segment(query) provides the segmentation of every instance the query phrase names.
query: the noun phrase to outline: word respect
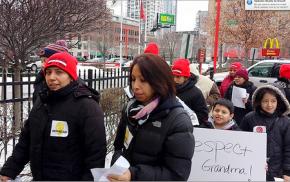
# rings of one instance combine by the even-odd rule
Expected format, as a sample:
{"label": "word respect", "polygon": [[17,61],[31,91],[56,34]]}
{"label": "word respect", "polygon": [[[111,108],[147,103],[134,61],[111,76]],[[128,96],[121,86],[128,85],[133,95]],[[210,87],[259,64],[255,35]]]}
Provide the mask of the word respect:
{"label": "word respect", "polygon": [[250,150],[248,146],[244,146],[238,143],[225,143],[221,141],[196,141],[195,146],[195,152],[204,152],[213,153],[215,161],[216,162],[220,153],[231,154],[242,156],[246,156],[249,152],[252,152],[252,150]]}

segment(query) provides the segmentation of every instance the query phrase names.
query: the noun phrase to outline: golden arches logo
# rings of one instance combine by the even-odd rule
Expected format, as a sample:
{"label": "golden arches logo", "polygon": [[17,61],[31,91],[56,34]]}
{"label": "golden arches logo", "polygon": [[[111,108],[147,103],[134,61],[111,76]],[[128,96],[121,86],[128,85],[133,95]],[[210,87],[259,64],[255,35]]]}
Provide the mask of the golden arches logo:
{"label": "golden arches logo", "polygon": [[[272,57],[273,56],[275,57],[280,55],[280,47],[278,39],[276,38],[270,39],[272,38],[267,38],[264,43],[262,50],[262,56],[268,56]],[[274,48],[274,44],[275,42],[275,46]]]}
{"label": "golden arches logo", "polygon": [[[274,39],[270,38],[267,38],[264,43],[263,48],[269,48],[271,48],[269,49],[274,48],[274,40],[276,44],[275,48],[279,49],[279,42],[277,38],[272,38]],[[269,47],[268,46],[269,43]]]}

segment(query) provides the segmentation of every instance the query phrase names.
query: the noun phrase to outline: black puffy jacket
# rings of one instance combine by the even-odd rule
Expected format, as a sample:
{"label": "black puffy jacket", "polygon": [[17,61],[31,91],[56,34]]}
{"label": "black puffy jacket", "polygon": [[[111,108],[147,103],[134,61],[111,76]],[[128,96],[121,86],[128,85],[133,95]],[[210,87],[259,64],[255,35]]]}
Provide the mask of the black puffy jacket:
{"label": "black puffy jacket", "polygon": [[[126,109],[124,109],[121,121],[118,126],[117,135],[114,144],[115,148],[115,152],[113,156],[113,163],[121,155],[127,159],[131,165],[129,169],[131,173],[131,180],[152,181],[160,181],[164,180],[169,181],[186,181],[189,176],[191,168],[191,161],[194,151],[195,142],[193,134],[193,127],[189,117],[180,104],[173,98],[162,103],[153,110],[148,119],[144,124],[140,125],[139,124],[133,125],[129,120],[126,113]],[[125,148],[124,143],[125,132],[127,127],[132,134],[133,138],[128,148]]]}
{"label": "black puffy jacket", "polygon": [[195,86],[196,80],[195,76],[193,75],[191,75],[187,81],[184,84],[176,86],[176,96],[182,100],[189,108],[195,112],[198,118],[199,122],[201,124],[207,121],[208,119],[208,110],[206,102],[200,89]]}
{"label": "black puffy jacket", "polygon": [[[285,115],[289,113],[290,110],[288,101],[287,100],[280,90],[273,86],[269,85],[259,87],[254,93],[253,96],[253,105],[255,111],[251,112],[245,116],[241,123],[240,128],[244,131],[248,131],[252,132],[255,126],[265,126],[267,134],[267,148],[268,166],[267,179],[273,179],[273,177],[282,177],[282,175],[290,175],[290,119]],[[265,88],[271,89],[280,97],[282,101],[278,105],[276,112],[272,114],[267,113],[262,110],[259,104],[256,99],[258,94]]]}
{"label": "black puffy jacket", "polygon": [[106,142],[103,113],[97,101],[98,96],[83,85],[81,85],[76,82],[72,82],[71,84],[55,92],[45,92],[38,97],[31,111],[20,136],[19,141],[16,146],[11,157],[10,156],[1,170],[0,174],[14,179],[22,170],[25,164],[30,162],[33,180],[59,181],[64,180],[68,181],[75,180],[94,180],[89,169],[98,167],[99,168],[104,167],[106,152]]}

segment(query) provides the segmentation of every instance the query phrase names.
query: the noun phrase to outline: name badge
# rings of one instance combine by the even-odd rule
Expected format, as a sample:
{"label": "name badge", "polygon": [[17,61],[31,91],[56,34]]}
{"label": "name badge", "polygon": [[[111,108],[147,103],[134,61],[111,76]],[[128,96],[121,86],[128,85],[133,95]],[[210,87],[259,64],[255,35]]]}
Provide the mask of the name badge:
{"label": "name badge", "polygon": [[256,126],[253,128],[253,132],[260,133],[266,133],[266,126]]}
{"label": "name badge", "polygon": [[127,150],[133,138],[133,136],[128,127],[128,125],[126,128],[124,140],[124,145]]}
{"label": "name badge", "polygon": [[62,121],[52,120],[52,123],[50,136],[55,137],[67,137],[68,135],[68,125],[66,121]]}

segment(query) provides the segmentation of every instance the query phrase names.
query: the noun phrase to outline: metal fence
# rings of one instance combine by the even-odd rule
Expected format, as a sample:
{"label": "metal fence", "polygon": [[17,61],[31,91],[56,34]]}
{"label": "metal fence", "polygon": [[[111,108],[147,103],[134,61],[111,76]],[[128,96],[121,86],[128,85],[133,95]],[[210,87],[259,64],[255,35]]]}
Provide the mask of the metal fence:
{"label": "metal fence", "polygon": [[[6,160],[7,153],[11,152],[10,147],[14,148],[19,131],[14,130],[14,123],[19,123],[23,124],[28,117],[29,112],[32,108],[32,104],[33,86],[37,73],[28,71],[21,73],[20,81],[15,81],[15,76],[13,72],[5,73],[5,70],[0,69],[0,139],[1,143],[0,154],[0,163]],[[123,89],[128,83],[129,72],[128,69],[100,69],[92,67],[88,67],[88,69],[78,69],[78,75],[86,84],[99,92],[101,96],[100,104],[104,111],[106,128],[108,129],[107,133],[114,133],[114,129],[119,118],[122,105],[125,103],[126,97],[124,94]],[[108,137],[109,143],[113,140],[114,136]],[[18,93],[16,93],[18,89]]]}

